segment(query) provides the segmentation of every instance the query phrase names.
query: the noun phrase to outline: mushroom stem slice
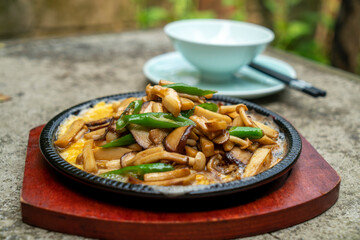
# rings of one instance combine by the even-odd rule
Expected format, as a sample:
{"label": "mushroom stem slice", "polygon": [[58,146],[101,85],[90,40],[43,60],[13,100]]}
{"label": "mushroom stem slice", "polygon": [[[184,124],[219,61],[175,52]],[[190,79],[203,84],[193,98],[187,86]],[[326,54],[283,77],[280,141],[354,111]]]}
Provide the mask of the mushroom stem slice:
{"label": "mushroom stem slice", "polygon": [[189,146],[185,146],[186,155],[190,157],[195,158],[195,157],[198,152],[197,150]]}
{"label": "mushroom stem slice", "polygon": [[220,114],[197,106],[195,106],[194,115],[200,116],[201,117],[205,117],[205,118],[210,120],[211,119],[223,120],[224,121],[228,124],[231,124],[232,122],[231,118],[225,115]]}
{"label": "mushroom stem slice", "polygon": [[266,145],[272,145],[277,143],[272,139],[270,138],[266,135],[265,134],[262,138],[258,139],[255,139],[253,140],[261,144]]}
{"label": "mushroom stem slice", "polygon": [[242,121],[243,122],[245,126],[250,127],[255,127],[255,126],[249,117],[248,115],[247,117],[246,111],[248,110],[246,106],[247,105],[239,104],[241,105],[237,106],[236,110],[240,116]]}
{"label": "mushroom stem slice", "polygon": [[85,121],[82,119],[78,119],[74,121],[66,132],[62,135],[54,142],[58,147],[65,148],[72,140],[77,134],[84,126],[85,125]]}
{"label": "mushroom stem slice", "polygon": [[181,108],[181,102],[180,98],[178,94],[174,89],[170,88],[162,87],[158,85],[155,85],[155,86],[147,88],[147,93],[149,92],[149,96],[156,95],[162,98],[162,105],[171,113],[176,117],[180,114]]}
{"label": "mushroom stem slice", "polygon": [[144,175],[144,181],[158,181],[172,179],[176,178],[183,177],[190,175],[190,169],[186,168],[181,168],[183,169],[178,169],[171,171],[163,172],[149,173]]}
{"label": "mushroom stem slice", "polygon": [[249,147],[252,143],[247,137],[246,140],[233,136],[230,136],[229,140],[232,142],[241,146],[241,149],[245,149]]}
{"label": "mushroom stem slice", "polygon": [[176,82],[173,82],[161,79],[159,82],[159,85],[163,86],[164,85],[174,84]]}
{"label": "mushroom stem slice", "polygon": [[184,98],[180,97],[181,103],[181,110],[183,111],[192,109],[194,106],[194,102],[186,98]]}
{"label": "mushroom stem slice", "polygon": [[166,186],[177,185],[189,185],[193,183],[196,179],[196,174],[194,173],[187,176],[178,178],[171,179],[159,181],[154,181],[142,182],[143,184],[152,185]]}
{"label": "mushroom stem slice", "polygon": [[206,162],[206,156],[201,152],[197,152],[195,158],[189,158],[189,165],[193,167],[193,169],[197,171],[201,171],[204,170]]}
{"label": "mushroom stem slice", "polygon": [[212,142],[206,138],[204,137],[200,137],[200,142],[201,150],[205,155],[207,157],[213,156],[215,154],[214,150],[214,146],[213,142]]}
{"label": "mushroom stem slice", "polygon": [[279,134],[279,132],[272,128],[262,123],[257,121],[253,121],[257,127],[259,127],[263,131],[265,135],[271,138],[277,138]]}
{"label": "mushroom stem slice", "polygon": [[218,120],[212,119],[213,120],[209,120],[205,122],[206,125],[210,132],[211,131],[216,131],[223,130],[227,129],[227,124],[226,122],[222,120]]}
{"label": "mushroom stem slice", "polygon": [[94,141],[95,140],[91,139],[87,141],[86,141],[84,145],[83,152],[83,166],[85,171],[88,172],[96,173],[98,170],[95,159],[92,147],[93,147]]}
{"label": "mushroom stem slice", "polygon": [[120,147],[115,147],[111,148],[97,148],[93,150],[95,159],[100,160],[110,160],[119,159],[126,153],[132,151],[131,149]]}
{"label": "mushroom stem slice", "polygon": [[183,98],[186,98],[194,102],[204,103],[204,102],[199,96],[187,94],[185,93],[178,93],[179,96]]}
{"label": "mushroom stem slice", "polygon": [[271,162],[272,154],[271,155],[271,150],[267,148],[258,148],[254,153],[250,159],[248,164],[245,169],[243,176],[244,178],[247,177],[253,176],[268,168]]}
{"label": "mushroom stem slice", "polygon": [[132,161],[134,162],[145,157],[146,156],[151,155],[151,154],[164,151],[165,150],[161,147],[153,147],[148,149],[147,149],[136,154],[135,159]]}
{"label": "mushroom stem slice", "polygon": [[133,165],[139,165],[144,164],[157,162],[161,160],[168,160],[173,161],[179,164],[188,164],[188,157],[185,155],[180,154],[172,152],[162,151],[161,152],[157,152],[143,157],[138,159],[138,157],[133,163]]}

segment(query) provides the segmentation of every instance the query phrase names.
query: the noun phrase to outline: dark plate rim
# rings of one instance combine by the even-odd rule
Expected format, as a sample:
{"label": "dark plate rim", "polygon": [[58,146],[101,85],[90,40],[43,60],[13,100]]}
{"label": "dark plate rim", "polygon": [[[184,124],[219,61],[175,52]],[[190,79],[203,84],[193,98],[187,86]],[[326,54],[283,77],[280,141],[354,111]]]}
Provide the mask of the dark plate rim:
{"label": "dark plate rim", "polygon": [[276,123],[284,133],[288,143],[288,151],[285,157],[277,164],[274,167],[252,177],[225,183],[211,184],[204,188],[189,191],[183,194],[169,195],[155,189],[151,186],[125,183],[103,178],[86,172],[77,168],[66,161],[59,155],[53,143],[59,126],[64,119],[71,115],[76,115],[82,110],[88,108],[101,101],[109,102],[130,97],[140,97],[146,94],[143,92],[130,92],[102,97],[90,100],[71,107],[65,110],[54,117],[44,126],[40,136],[39,143],[41,152],[49,164],[61,173],[77,181],[90,186],[107,191],[133,196],[155,198],[175,198],[179,199],[186,198],[197,198],[217,196],[249,190],[270,182],[280,177],[291,169],[297,160],[300,154],[302,146],[301,137],[294,127],[286,120],[277,114],[254,103],[245,100],[219,95],[214,95],[213,100],[225,102],[227,104],[237,104],[241,103],[246,104],[248,108],[266,116],[271,116]]}

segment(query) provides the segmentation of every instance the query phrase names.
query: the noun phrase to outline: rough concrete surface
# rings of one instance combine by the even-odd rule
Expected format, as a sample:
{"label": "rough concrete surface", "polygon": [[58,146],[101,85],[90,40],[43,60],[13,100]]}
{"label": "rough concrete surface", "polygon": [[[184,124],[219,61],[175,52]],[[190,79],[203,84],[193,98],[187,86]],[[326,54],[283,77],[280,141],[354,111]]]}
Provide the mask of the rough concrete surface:
{"label": "rough concrete surface", "polygon": [[[147,82],[141,68],[147,60],[154,56],[173,50],[170,42],[160,30],[153,30],[68,38],[13,41],[5,42],[5,46],[0,51],[0,93],[11,96],[12,100],[0,103],[0,239],[82,239],[82,238],[49,231],[27,225],[21,222],[20,196],[29,130],[46,122],[59,112],[78,103],[97,97],[126,92],[143,90]],[[288,54],[270,50],[265,53],[291,63],[301,78],[327,90],[328,97],[320,99],[315,99],[293,90],[287,90],[275,95],[253,101],[278,113],[290,121],[310,142],[338,173],[342,178],[339,200],[334,206],[320,216],[301,224],[285,229],[251,238],[252,239],[360,239],[360,190],[358,182],[360,178],[359,145],[360,127],[360,79],[356,76],[344,73],[327,67],[323,67]]]}

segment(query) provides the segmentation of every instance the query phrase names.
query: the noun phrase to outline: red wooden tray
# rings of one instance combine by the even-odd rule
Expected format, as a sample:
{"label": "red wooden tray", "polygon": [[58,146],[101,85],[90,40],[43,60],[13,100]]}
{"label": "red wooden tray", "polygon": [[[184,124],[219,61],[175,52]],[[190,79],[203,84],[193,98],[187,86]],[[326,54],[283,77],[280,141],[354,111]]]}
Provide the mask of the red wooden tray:
{"label": "red wooden tray", "polygon": [[22,218],[23,222],[39,227],[55,231],[89,237],[105,239],[222,239],[249,236],[279,230],[305,221],[317,216],[331,207],[337,201],[339,192],[340,178],[334,170],[303,137],[303,149],[300,157],[290,173],[280,179],[259,188],[242,193],[220,197],[191,200],[158,200],[129,197],[105,192],[88,187],[67,178],[58,173],[48,165],[39,150],[39,134],[44,126],[40,126],[31,130],[29,140],[21,197]]}

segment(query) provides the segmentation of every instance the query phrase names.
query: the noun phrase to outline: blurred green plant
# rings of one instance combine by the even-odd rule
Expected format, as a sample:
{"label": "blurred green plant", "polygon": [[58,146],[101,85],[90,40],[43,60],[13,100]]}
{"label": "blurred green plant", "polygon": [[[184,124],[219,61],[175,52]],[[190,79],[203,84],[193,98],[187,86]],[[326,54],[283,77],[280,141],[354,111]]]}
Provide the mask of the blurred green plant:
{"label": "blurred green plant", "polygon": [[[221,10],[213,8],[208,8],[209,10],[201,10],[200,3],[207,4],[219,8],[218,2],[209,2],[198,0],[162,0],[158,1],[144,0],[133,0],[137,6],[136,18],[139,28],[145,28],[160,27],[169,22],[182,19],[199,18],[225,18],[242,21],[248,21],[250,17],[251,12],[258,11],[261,15],[261,21],[272,28],[276,36],[271,46],[326,64],[330,64],[329,51],[329,38],[333,33],[333,29],[335,21],[335,16],[328,12],[324,11],[319,11],[319,5],[328,3],[322,1],[318,2],[310,2],[307,0],[260,0],[256,1],[250,0],[220,0],[220,6]],[[320,40],[315,37],[320,25],[323,30],[323,36]],[[263,11],[269,13],[267,17],[261,11],[261,7]],[[225,8],[227,15],[221,14]],[[260,7],[254,10],[254,4]],[[308,8],[310,4],[313,8]]]}

